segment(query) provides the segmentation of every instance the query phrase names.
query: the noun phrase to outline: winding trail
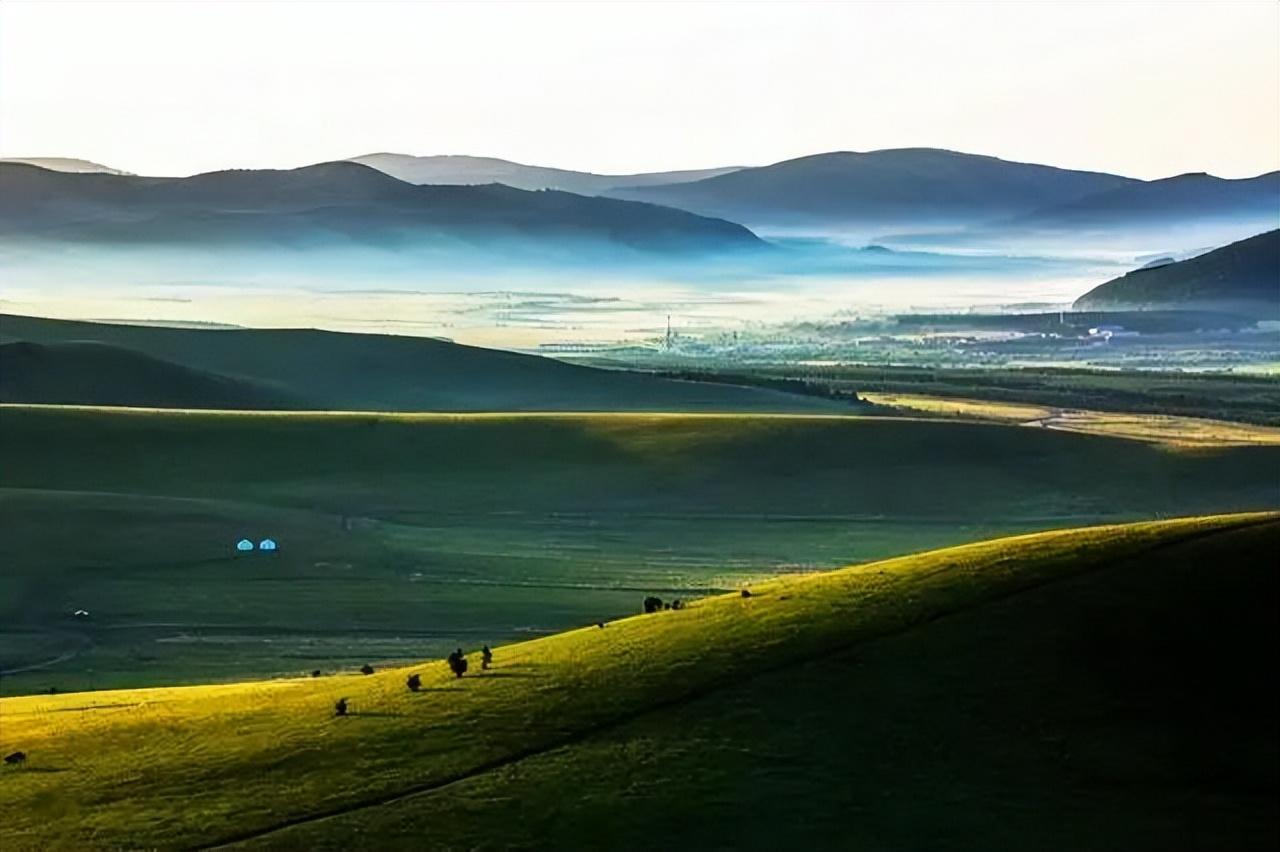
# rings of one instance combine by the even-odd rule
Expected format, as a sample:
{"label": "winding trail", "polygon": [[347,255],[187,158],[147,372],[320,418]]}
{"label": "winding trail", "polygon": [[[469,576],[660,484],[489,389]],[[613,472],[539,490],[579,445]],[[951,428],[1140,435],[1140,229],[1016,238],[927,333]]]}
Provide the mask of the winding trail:
{"label": "winding trail", "polygon": [[55,657],[40,662],[7,669],[0,670],[0,677],[10,676],[16,674],[42,670],[47,669],[76,658],[82,653],[94,647],[95,643],[91,637],[81,634],[73,634],[81,643],[76,647]]}

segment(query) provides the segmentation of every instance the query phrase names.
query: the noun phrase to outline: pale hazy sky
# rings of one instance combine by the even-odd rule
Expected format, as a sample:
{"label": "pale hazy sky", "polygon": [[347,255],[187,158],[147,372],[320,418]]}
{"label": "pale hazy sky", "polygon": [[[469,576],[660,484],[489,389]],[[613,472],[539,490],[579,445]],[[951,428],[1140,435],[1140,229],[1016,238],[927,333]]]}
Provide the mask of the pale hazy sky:
{"label": "pale hazy sky", "polygon": [[1204,170],[1230,177],[1280,169],[1280,2],[826,2],[752,3],[248,2],[42,2],[3,0],[0,4],[0,155],[79,156],[143,174],[185,174],[229,167],[288,167],[375,151],[485,154],[538,164],[610,172],[764,163],[820,151],[932,146],[1146,177]]}

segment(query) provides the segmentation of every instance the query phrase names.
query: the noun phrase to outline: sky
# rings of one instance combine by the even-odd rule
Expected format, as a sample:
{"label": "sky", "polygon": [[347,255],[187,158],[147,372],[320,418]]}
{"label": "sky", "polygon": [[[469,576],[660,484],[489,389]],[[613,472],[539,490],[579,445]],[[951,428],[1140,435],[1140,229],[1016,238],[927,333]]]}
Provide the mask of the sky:
{"label": "sky", "polygon": [[496,156],[534,164],[612,173],[768,163],[822,151],[928,146],[1153,178],[1197,170],[1237,178],[1280,168],[1280,2],[876,2],[544,3],[468,2],[45,2],[5,0],[0,5],[0,156],[72,156],[142,174],[182,175],[224,168],[290,167],[378,151]]}

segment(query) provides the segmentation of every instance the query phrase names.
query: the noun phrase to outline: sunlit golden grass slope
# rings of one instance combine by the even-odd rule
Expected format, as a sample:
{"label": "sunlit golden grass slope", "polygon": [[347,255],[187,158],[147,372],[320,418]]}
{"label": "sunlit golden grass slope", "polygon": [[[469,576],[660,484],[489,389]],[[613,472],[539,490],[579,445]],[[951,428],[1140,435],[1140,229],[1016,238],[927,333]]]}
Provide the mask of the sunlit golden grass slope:
{"label": "sunlit golden grass slope", "polygon": [[[1152,555],[1173,544],[1248,526],[1278,528],[1275,514],[1247,514],[1078,529],[1014,537],[754,585],[749,598],[736,594],[699,600],[685,609],[640,616],[496,649],[496,669],[472,674],[456,681],[440,661],[373,674],[197,687],[31,696],[0,700],[0,749],[27,751],[28,765],[0,775],[0,820],[7,849],[184,848],[271,837],[277,830],[392,802],[577,742],[640,717],[656,718],[692,699],[804,660],[822,657],[1046,584]],[[335,719],[332,706],[339,697],[348,697],[353,715]],[[422,674],[423,691],[410,694],[403,683],[410,672]]]}
{"label": "sunlit golden grass slope", "polygon": [[983,400],[889,393],[869,393],[862,396],[869,402],[906,412],[914,412],[1110,436],[1182,447],[1222,447],[1256,445],[1280,445],[1280,428],[1267,426],[1193,417],[1071,409]]}

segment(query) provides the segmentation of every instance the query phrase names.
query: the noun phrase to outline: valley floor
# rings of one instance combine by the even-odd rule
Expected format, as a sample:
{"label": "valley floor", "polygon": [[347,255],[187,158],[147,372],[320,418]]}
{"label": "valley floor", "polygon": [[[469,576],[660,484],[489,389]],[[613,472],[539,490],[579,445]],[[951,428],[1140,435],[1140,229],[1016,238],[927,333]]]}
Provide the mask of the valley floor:
{"label": "valley floor", "polygon": [[[515,641],[637,612],[644,596],[696,598],[771,576],[809,572],[1002,535],[1087,524],[1280,506],[1280,446],[1233,445],[1174,448],[1115,437],[946,419],[731,415],[436,415],[241,413],[13,406],[0,415],[0,564],[0,694],[76,691],[352,670],[443,655],[455,647]],[[236,541],[275,538],[279,551],[239,553]]]}

